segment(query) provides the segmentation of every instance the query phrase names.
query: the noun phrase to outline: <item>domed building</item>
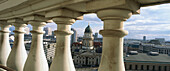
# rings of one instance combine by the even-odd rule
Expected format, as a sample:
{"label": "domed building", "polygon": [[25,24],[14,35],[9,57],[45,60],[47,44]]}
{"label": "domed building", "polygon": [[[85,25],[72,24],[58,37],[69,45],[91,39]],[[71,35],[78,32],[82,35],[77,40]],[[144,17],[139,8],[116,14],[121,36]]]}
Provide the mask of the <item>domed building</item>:
{"label": "domed building", "polygon": [[93,39],[94,39],[92,30],[89,24],[85,29],[85,30],[82,43],[82,48],[85,49],[93,49]]}
{"label": "domed building", "polygon": [[81,42],[83,43],[74,43],[72,49],[73,59],[75,60],[73,60],[76,68],[77,67],[95,67],[99,66],[101,59],[101,50],[98,48],[96,48],[101,46],[101,43],[99,42],[94,42],[94,39],[92,30],[89,24],[85,29],[84,34],[83,38],[82,36],[82,40]]}

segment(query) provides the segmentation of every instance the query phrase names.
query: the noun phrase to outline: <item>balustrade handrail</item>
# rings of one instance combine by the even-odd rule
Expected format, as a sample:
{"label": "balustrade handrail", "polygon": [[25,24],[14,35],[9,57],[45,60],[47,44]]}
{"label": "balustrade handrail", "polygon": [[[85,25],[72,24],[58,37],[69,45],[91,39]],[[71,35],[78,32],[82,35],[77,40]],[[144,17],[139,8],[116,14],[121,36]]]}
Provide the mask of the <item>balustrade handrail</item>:
{"label": "balustrade handrail", "polygon": [[8,71],[17,71],[15,70],[14,70],[8,67],[4,66],[0,64],[0,68],[1,68]]}

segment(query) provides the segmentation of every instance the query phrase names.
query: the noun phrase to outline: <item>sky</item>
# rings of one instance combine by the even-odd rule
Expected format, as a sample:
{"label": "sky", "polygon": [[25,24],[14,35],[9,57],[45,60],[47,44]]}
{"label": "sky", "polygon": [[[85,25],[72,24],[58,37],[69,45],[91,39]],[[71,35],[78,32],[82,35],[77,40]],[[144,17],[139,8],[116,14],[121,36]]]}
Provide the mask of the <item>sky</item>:
{"label": "sky", "polygon": [[[142,7],[140,10],[140,14],[134,15],[129,18],[125,23],[124,21],[124,29],[128,31],[130,33],[124,38],[137,39],[142,39],[144,35],[145,37],[146,35],[147,39],[161,38],[165,38],[165,40],[170,41],[170,4],[164,4],[160,5],[146,7]],[[103,29],[103,22],[98,18],[96,14],[92,13],[94,14],[85,14],[83,20],[77,20],[71,27],[78,31],[77,32],[78,36],[83,36],[85,27],[87,27],[88,23],[89,23],[92,29],[93,33],[99,32],[99,30]],[[44,27],[50,27],[53,29],[51,30],[56,30],[57,25],[54,23],[49,23]],[[32,28],[31,25],[28,25],[28,27]],[[15,27],[11,28],[9,29],[15,29],[13,28]],[[100,36],[101,38],[101,35]]]}

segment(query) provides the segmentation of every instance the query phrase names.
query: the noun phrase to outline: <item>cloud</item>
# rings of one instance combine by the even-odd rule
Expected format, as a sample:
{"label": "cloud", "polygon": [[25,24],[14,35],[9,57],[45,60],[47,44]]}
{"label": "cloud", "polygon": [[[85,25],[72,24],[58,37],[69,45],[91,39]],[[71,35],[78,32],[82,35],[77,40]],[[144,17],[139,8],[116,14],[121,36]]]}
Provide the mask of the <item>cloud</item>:
{"label": "cloud", "polygon": [[93,34],[94,33],[98,32],[103,29],[103,27],[101,26],[99,27],[92,27]]}
{"label": "cloud", "polygon": [[166,40],[170,40],[170,31],[169,33],[170,29],[170,13],[169,15],[170,8],[170,4],[162,4],[164,5],[159,5],[155,6],[145,7],[141,8],[141,14],[137,15],[134,15],[123,24],[125,24],[124,28],[129,31],[129,34],[125,37],[127,38],[142,39],[143,36],[147,36],[148,39],[152,39],[161,37],[162,38],[166,38]]}
{"label": "cloud", "polygon": [[149,10],[153,10],[153,11],[161,9],[161,7],[159,6],[151,6],[149,7],[142,7],[141,9]]}
{"label": "cloud", "polygon": [[156,11],[162,9],[169,9],[170,10],[169,6],[170,8],[170,3],[166,4],[157,5],[153,6],[143,7],[141,9],[153,11]]}
{"label": "cloud", "polygon": [[46,23],[48,24],[44,27],[50,27],[52,30],[53,31],[57,29],[57,23],[56,25],[53,21],[53,23]]}
{"label": "cloud", "polygon": [[[169,34],[170,28],[169,29],[170,25],[170,15],[169,13],[170,9],[170,5],[168,4],[162,4],[164,5],[159,5],[155,6],[145,7],[141,8],[141,14],[135,15],[134,15],[124,23],[124,28],[129,31],[129,34],[125,37],[128,38],[142,39],[143,36],[148,36],[148,38],[162,37],[163,37],[170,40],[169,37],[168,39],[170,32]],[[76,27],[79,31],[80,29],[79,34],[83,35],[84,29],[87,25],[88,22],[92,23],[90,24],[93,30],[93,32],[97,32],[102,29],[103,24],[102,24],[103,22],[98,18],[96,14],[85,14],[84,16],[84,20],[79,21],[79,24],[75,24],[80,26],[76,26]],[[81,26],[83,28],[78,28]]]}
{"label": "cloud", "polygon": [[84,28],[74,28],[77,32],[78,37],[79,37],[84,35]]}
{"label": "cloud", "polygon": [[93,14],[86,14],[84,15],[84,19],[83,20],[90,23],[97,24],[102,24],[103,22],[98,18],[96,14],[92,13]]}
{"label": "cloud", "polygon": [[131,30],[140,31],[165,31],[169,30],[170,32],[170,27],[169,29],[170,25],[170,24],[157,24],[153,25],[134,25],[128,26],[126,27],[125,25],[125,29],[131,31]]}
{"label": "cloud", "polygon": [[158,38],[166,38],[166,40],[170,40],[170,38],[167,37],[170,37],[170,34],[146,34],[140,33],[142,34],[129,35],[128,34],[125,38],[139,39],[143,39],[143,36],[146,36],[147,38],[147,40]]}
{"label": "cloud", "polygon": [[[161,22],[159,21],[148,19],[140,19],[136,20],[127,22],[124,23],[127,24],[139,24],[144,23],[142,24],[153,23],[159,23]],[[160,23],[165,23],[166,22],[162,22]],[[167,21],[166,23],[168,23]]]}

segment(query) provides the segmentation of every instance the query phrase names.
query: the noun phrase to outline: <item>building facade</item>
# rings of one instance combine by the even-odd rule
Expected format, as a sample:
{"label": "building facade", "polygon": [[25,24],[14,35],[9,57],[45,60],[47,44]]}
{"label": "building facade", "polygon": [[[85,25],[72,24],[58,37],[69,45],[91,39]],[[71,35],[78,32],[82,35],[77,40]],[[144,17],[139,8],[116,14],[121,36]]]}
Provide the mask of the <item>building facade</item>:
{"label": "building facade", "polygon": [[153,53],[152,55],[152,53],[148,54],[144,53],[139,53],[137,54],[126,55],[128,56],[124,57],[125,65],[125,67],[126,71],[169,71],[170,69],[170,59],[169,61],[170,56],[166,54],[157,54]]}

